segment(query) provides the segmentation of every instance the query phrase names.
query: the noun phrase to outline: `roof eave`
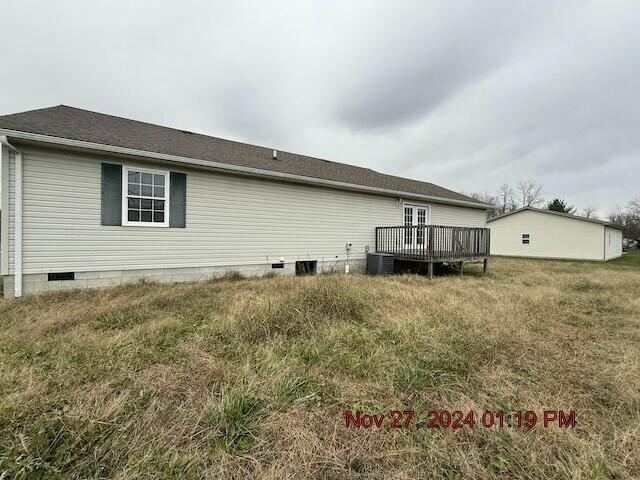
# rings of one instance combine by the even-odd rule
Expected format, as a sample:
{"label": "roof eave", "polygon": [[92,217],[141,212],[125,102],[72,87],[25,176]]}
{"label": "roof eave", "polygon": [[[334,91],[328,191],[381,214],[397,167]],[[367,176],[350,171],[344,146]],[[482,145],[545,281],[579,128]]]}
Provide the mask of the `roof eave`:
{"label": "roof eave", "polygon": [[13,138],[29,141],[111,153],[121,155],[145,158],[156,160],[196,166],[224,172],[271,178],[347,190],[360,191],[388,196],[395,196],[439,203],[487,210],[494,206],[478,202],[473,202],[387,189],[293,174],[242,166],[221,162],[216,162],[129,148],[70,139],[15,130],[0,128],[0,134]]}
{"label": "roof eave", "polygon": [[525,211],[529,211],[549,214],[562,217],[563,218],[573,219],[601,225],[607,227],[624,230],[624,227],[616,224],[594,219],[558,212],[551,210],[547,210],[531,207],[523,207],[497,216],[487,220],[488,223]]}

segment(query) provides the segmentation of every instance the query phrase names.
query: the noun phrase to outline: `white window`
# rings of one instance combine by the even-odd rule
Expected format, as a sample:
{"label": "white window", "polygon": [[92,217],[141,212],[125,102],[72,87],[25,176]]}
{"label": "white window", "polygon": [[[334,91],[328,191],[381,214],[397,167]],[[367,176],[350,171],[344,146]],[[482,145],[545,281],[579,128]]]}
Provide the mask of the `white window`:
{"label": "white window", "polygon": [[169,172],[131,167],[124,167],[123,172],[123,225],[134,226],[150,226],[169,227],[169,213],[168,209],[169,201]]}
{"label": "white window", "polygon": [[530,234],[522,234],[522,244],[530,244]]}

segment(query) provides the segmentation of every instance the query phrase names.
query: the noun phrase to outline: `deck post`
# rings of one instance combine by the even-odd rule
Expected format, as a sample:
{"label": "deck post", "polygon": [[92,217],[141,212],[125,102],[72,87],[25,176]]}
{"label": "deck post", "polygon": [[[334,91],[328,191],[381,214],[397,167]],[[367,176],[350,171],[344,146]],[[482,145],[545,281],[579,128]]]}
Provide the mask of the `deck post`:
{"label": "deck post", "polygon": [[[434,226],[430,224],[428,231],[429,232],[428,237],[428,256],[429,260],[433,260],[434,246]],[[430,263],[431,273],[431,277],[429,278],[432,278],[432,264]]]}
{"label": "deck post", "polygon": [[462,262],[459,262],[459,271],[461,276],[463,275],[464,269],[464,261],[460,261]]}
{"label": "deck post", "polygon": [[485,258],[483,262],[483,273],[488,273],[489,267],[489,258]]}
{"label": "deck post", "polygon": [[428,277],[429,279],[433,279],[433,262],[428,262]]}

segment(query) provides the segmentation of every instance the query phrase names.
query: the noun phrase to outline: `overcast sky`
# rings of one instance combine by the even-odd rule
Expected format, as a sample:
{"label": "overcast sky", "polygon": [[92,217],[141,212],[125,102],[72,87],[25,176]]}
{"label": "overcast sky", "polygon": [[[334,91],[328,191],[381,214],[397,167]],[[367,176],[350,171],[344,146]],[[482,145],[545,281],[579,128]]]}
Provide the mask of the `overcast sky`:
{"label": "overcast sky", "polygon": [[463,192],[495,191],[501,184],[531,178],[543,184],[545,198],[561,197],[578,207],[597,206],[601,214],[640,195],[640,1],[633,1],[391,1],[158,1],[53,1],[3,0],[0,8],[2,57],[0,64],[0,114],[63,104],[373,168],[379,171],[429,181]]}

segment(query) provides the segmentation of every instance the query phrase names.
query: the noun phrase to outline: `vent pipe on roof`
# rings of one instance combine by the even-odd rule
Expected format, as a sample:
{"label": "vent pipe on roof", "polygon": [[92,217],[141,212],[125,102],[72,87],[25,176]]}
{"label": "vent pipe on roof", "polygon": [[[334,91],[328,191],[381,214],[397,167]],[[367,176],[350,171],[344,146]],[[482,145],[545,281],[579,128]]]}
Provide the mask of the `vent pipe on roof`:
{"label": "vent pipe on roof", "polygon": [[275,160],[278,160],[277,154],[278,156],[278,152],[277,150],[273,150],[272,158]]}

